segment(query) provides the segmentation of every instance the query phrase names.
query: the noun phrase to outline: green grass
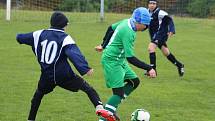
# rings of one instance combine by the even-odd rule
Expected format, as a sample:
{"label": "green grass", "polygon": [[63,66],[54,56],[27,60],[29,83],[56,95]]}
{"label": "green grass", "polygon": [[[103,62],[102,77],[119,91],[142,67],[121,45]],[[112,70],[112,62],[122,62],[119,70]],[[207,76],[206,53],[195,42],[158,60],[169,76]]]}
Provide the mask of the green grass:
{"label": "green grass", "polygon": [[[168,41],[168,45],[177,58],[183,61],[185,65],[186,73],[183,78],[179,78],[175,67],[163,56],[159,50],[157,52],[158,77],[155,79],[149,79],[143,76],[143,70],[133,68],[141,80],[141,84],[133,94],[119,106],[118,112],[121,117],[122,121],[129,121],[131,113],[138,108],[143,108],[149,110],[151,117],[151,121],[215,121],[215,71],[215,43],[214,39],[215,25],[215,20],[184,18],[179,18],[175,17],[176,30],[177,34]],[[41,13],[35,13],[32,21],[32,14],[27,14],[23,15],[19,14],[16,15],[16,20],[8,22],[1,19],[0,24],[0,76],[0,121],[22,121],[26,120],[30,106],[30,102],[38,81],[40,73],[40,69],[32,52],[30,47],[18,45],[15,39],[16,33],[33,31],[49,27],[49,20],[43,19],[44,14],[39,17]],[[94,52],[94,46],[100,43],[108,25],[123,18],[129,17],[129,15],[113,14],[106,14],[106,21],[100,24],[97,20],[95,14],[84,14],[88,16],[80,14],[71,14],[67,13],[72,22],[69,26],[67,32],[74,38],[89,62],[90,66],[94,68],[96,73],[91,77],[83,77],[98,91],[104,103],[111,94],[111,90],[105,87],[101,64],[100,61],[101,54]],[[93,106],[89,101],[87,97],[84,93],[72,93],[57,87],[53,92],[44,97],[38,113],[37,121],[96,121],[97,117],[94,112]],[[136,56],[149,63],[147,48],[149,41],[148,32],[143,33],[139,32],[137,36],[137,40],[135,46]],[[91,21],[84,21],[89,17]],[[21,17],[29,18],[29,21]]]}

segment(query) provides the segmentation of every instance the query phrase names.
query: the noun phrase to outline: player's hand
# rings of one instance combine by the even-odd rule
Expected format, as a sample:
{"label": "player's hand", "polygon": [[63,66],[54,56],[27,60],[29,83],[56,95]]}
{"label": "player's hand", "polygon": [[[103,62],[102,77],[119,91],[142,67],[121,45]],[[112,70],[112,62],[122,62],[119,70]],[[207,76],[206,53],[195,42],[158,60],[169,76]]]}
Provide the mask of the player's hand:
{"label": "player's hand", "polygon": [[95,70],[91,69],[86,73],[87,75],[88,76],[92,76],[94,71]]}
{"label": "player's hand", "polygon": [[168,38],[172,37],[174,33],[173,32],[169,32],[167,33],[168,37]]}
{"label": "player's hand", "polygon": [[95,50],[98,52],[102,52],[103,51],[103,47],[100,45],[99,45],[95,47]]}
{"label": "player's hand", "polygon": [[148,75],[150,78],[154,78],[158,75],[156,75],[156,71],[153,69],[152,69],[148,71]]}

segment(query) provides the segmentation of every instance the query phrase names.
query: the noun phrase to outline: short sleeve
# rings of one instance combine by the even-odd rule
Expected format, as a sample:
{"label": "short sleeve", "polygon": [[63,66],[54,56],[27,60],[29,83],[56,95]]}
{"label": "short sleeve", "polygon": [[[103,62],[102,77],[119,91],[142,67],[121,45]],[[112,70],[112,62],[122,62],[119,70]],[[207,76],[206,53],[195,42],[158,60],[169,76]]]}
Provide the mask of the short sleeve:
{"label": "short sleeve", "polygon": [[125,20],[120,20],[122,21],[119,21],[111,25],[112,29],[115,30],[119,24],[123,22]]}

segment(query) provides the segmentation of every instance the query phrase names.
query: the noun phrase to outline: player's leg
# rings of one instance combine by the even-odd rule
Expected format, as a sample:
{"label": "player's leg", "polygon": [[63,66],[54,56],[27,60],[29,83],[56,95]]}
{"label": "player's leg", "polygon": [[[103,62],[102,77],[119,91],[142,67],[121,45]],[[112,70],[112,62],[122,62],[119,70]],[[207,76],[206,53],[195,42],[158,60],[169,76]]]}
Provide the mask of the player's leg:
{"label": "player's leg", "polygon": [[31,101],[31,107],[30,112],[28,117],[28,121],[34,121],[36,119],[36,115],[39,107],[42,99],[44,95],[42,92],[37,89],[35,92],[33,97]]}
{"label": "player's leg", "polygon": [[73,75],[71,79],[72,80],[67,80],[61,81],[58,85],[63,88],[70,91],[77,92],[79,90],[80,90],[86,93],[91,102],[94,106],[96,109],[96,114],[99,115],[104,115],[108,116],[110,115],[109,112],[104,109],[103,106],[102,102],[98,94],[94,88],[87,83],[84,79],[77,75]]}
{"label": "player's leg", "polygon": [[119,105],[124,98],[124,87],[120,87],[118,88],[112,88],[113,95],[110,97],[109,98],[106,104],[105,103],[105,108],[110,114],[110,116],[106,118],[106,120],[104,118],[100,118],[99,121],[116,121],[120,121],[119,117],[116,115],[116,111]]}
{"label": "player's leg", "polygon": [[[124,80],[125,72],[126,72],[123,66],[120,64],[106,61],[106,62],[103,63],[103,67],[105,79],[107,87],[112,89],[113,94],[109,98],[106,104],[105,105],[105,109],[109,111],[112,115],[116,114],[116,111],[122,100],[123,98],[124,100]],[[101,117],[99,121],[113,121],[120,120],[116,118],[116,116],[113,117],[110,117],[110,119],[106,120],[102,118]]]}
{"label": "player's leg", "polygon": [[125,98],[128,96],[138,87],[140,82],[139,78],[136,78],[132,79],[126,79],[125,81],[126,83],[124,87],[125,94],[124,95]]}
{"label": "player's leg", "polygon": [[35,121],[38,110],[41,103],[41,101],[44,95],[50,93],[52,90],[53,92],[53,90],[55,86],[54,82],[48,82],[47,80],[43,80],[41,79],[38,84],[38,87],[34,94],[34,95],[31,101],[31,106],[28,118],[28,121]]}
{"label": "player's leg", "polygon": [[61,87],[65,89],[73,92],[78,92],[76,91],[80,90],[86,93],[88,96],[90,100],[95,107],[98,105],[102,105],[102,103],[97,92],[96,92],[94,88],[89,85],[84,79],[79,76],[75,74],[75,75],[72,76],[71,80],[66,80],[62,81],[59,83],[57,84]]}
{"label": "player's leg", "polygon": [[[105,107],[105,109],[110,111],[111,113],[116,114],[116,110],[120,104],[122,100],[123,100],[133,92],[138,86],[140,82],[135,73],[129,66],[127,63],[123,63],[122,66],[121,71],[115,68],[114,70],[118,70],[118,72],[113,72],[118,75],[117,76],[117,77],[111,79],[114,80],[122,80],[122,78],[123,78],[125,85],[122,87],[120,87],[122,84],[119,85],[119,87],[115,86],[116,88],[112,88],[113,94],[109,99],[106,104]],[[117,81],[114,83],[120,82],[122,81]],[[118,117],[117,120],[120,120]],[[121,73],[122,72],[124,73]],[[119,77],[121,78],[118,78]]]}
{"label": "player's leg", "polygon": [[114,118],[112,113],[111,113],[107,110],[104,109],[103,106],[102,102],[98,94],[93,87],[92,87],[85,81],[81,87],[80,90],[84,91],[88,96],[88,97],[96,109],[96,114],[99,116],[103,117],[104,119],[108,119],[108,121],[113,118]]}
{"label": "player's leg", "polygon": [[125,84],[124,89],[125,94],[124,95],[125,98],[130,95],[130,93],[134,91],[139,85],[140,82],[139,79],[136,74],[130,67],[127,63],[126,65],[125,63],[124,68],[126,71],[124,78],[125,80],[124,79]]}
{"label": "player's leg", "polygon": [[164,43],[160,48],[164,56],[166,56],[169,61],[175,65],[176,65],[176,66],[178,70],[179,76],[183,76],[184,72],[184,64],[183,64],[179,61],[178,61],[174,55],[170,52],[169,48],[168,48],[166,43]]}
{"label": "player's leg", "polygon": [[95,107],[99,105],[103,105],[102,104],[101,100],[98,94],[93,87],[91,87],[87,82],[83,82],[85,83],[80,87],[80,91],[81,90],[87,94],[88,96],[88,97],[94,106]]}
{"label": "player's leg", "polygon": [[156,70],[156,51],[155,53],[157,46],[157,42],[156,44],[157,41],[154,42],[153,40],[149,45],[148,48],[150,63],[150,64],[153,68],[154,69]]}

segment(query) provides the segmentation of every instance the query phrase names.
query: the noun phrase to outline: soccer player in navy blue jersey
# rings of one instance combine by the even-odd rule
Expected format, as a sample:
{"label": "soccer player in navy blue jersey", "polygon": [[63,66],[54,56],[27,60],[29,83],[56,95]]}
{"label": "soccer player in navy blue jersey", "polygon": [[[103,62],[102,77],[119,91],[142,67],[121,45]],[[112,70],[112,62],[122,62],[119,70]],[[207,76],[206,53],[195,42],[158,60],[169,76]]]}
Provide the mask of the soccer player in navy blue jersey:
{"label": "soccer player in navy blue jersey", "polygon": [[165,11],[161,10],[160,9],[157,5],[157,0],[148,0],[148,8],[152,19],[150,23],[149,30],[151,41],[148,47],[150,61],[150,65],[156,70],[156,53],[155,51],[157,47],[162,51],[163,55],[167,57],[167,59],[175,65],[177,65],[176,66],[178,70],[179,76],[183,76],[184,74],[184,64],[183,64],[175,58],[175,57],[170,51],[167,45],[167,39],[171,37],[174,33],[175,35],[175,28],[173,20]]}
{"label": "soccer player in navy blue jersey", "polygon": [[54,12],[51,17],[50,23],[52,24],[50,29],[39,30],[34,32],[23,34],[17,34],[16,40],[17,38],[18,43],[27,45],[31,46],[34,53],[41,68],[41,75],[38,84],[38,86],[31,101],[31,106],[28,121],[35,121],[38,109],[42,100],[43,96],[53,91],[53,89],[57,86],[61,87],[65,89],[73,92],[77,92],[79,90],[85,92],[96,109],[96,114],[104,117],[102,118],[106,118],[110,115],[109,112],[104,109],[101,101],[97,93],[83,78],[78,75],[74,73],[67,60],[68,57],[70,60],[81,75],[93,75],[93,69],[89,67],[87,62],[77,46],[71,36],[65,33],[64,30],[68,23],[69,22],[67,18],[63,13],[59,12]]}

